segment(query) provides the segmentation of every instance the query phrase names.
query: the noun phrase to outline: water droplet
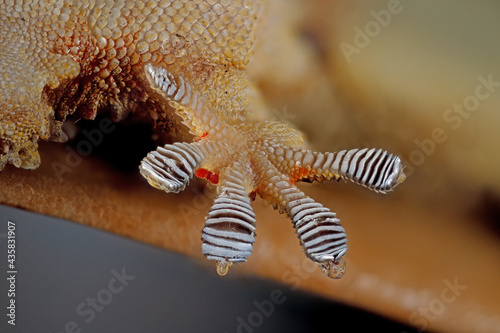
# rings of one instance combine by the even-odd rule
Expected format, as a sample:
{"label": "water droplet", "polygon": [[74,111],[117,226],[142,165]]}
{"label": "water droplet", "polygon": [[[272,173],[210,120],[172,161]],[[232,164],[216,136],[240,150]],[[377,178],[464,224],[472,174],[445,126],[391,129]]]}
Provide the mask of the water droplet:
{"label": "water droplet", "polygon": [[346,261],[343,261],[343,265],[341,266],[339,265],[340,261],[338,261],[332,260],[334,261],[330,261],[321,263],[321,269],[324,274],[333,279],[339,279],[344,275],[346,268]]}
{"label": "water droplet", "polygon": [[219,276],[223,276],[227,274],[229,269],[232,265],[234,263],[227,261],[218,261],[216,265],[217,265],[217,272]]}

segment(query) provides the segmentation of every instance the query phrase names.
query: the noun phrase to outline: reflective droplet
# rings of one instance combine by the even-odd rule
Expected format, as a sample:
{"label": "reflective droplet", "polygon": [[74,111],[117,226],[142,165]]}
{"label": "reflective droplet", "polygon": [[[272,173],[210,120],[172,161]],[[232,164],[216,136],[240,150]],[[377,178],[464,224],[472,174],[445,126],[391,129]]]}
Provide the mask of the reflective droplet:
{"label": "reflective droplet", "polygon": [[227,274],[229,269],[232,265],[234,263],[227,261],[218,261],[216,265],[217,265],[217,272],[219,276],[223,276]]}
{"label": "reflective droplet", "polygon": [[322,263],[321,264],[321,268],[322,272],[328,276],[330,278],[335,279],[339,279],[344,275],[346,268],[346,262],[347,261],[343,260],[343,265],[341,266],[339,265],[340,261],[336,262],[337,261],[330,261]]}

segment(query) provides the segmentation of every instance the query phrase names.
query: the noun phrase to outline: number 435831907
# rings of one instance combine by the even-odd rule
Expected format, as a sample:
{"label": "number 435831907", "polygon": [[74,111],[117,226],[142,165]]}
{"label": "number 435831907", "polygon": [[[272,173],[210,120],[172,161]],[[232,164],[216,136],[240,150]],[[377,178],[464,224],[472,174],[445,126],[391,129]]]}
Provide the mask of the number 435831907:
{"label": "number 435831907", "polygon": [[16,239],[15,230],[16,226],[14,222],[8,221],[8,232],[7,236],[8,242],[7,248],[8,246],[8,252],[7,250],[8,255],[7,262],[8,260],[10,270],[14,270],[15,266],[16,256],[15,257]]}

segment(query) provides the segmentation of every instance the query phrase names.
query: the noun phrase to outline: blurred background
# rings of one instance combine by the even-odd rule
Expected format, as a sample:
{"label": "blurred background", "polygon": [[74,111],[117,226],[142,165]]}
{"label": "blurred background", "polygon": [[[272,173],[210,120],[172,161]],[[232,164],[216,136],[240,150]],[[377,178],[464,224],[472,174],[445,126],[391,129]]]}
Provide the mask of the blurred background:
{"label": "blurred background", "polygon": [[[140,243],[70,223],[29,215],[2,206],[2,230],[5,220],[18,218],[21,231],[18,241],[20,256],[38,262],[22,267],[26,275],[18,275],[23,303],[39,304],[27,313],[19,307],[19,322],[34,324],[46,321],[45,331],[60,332],[73,317],[84,332],[135,331],[143,327],[166,327],[173,331],[238,331],[238,317],[260,321],[254,302],[270,301],[272,291],[280,289],[287,300],[259,325],[239,329],[243,332],[313,331],[327,324],[344,332],[355,331],[361,324],[389,332],[418,331],[461,332],[500,332],[500,190],[498,134],[500,111],[500,4],[495,1],[320,1],[279,0],[265,2],[254,58],[247,70],[265,110],[258,116],[289,122],[304,132],[311,148],[326,151],[363,147],[380,147],[401,155],[407,165],[408,179],[392,193],[382,196],[349,183],[303,184],[304,192],[337,213],[348,235],[347,272],[341,280],[330,280],[307,263],[288,219],[257,200],[254,204],[258,223],[258,235],[254,253],[247,263],[235,267],[221,280],[202,258],[199,239],[203,219],[211,204],[213,192],[199,181],[179,195],[166,195],[147,186],[136,173],[137,163],[153,145],[149,128],[125,122],[59,181],[52,164],[67,159],[68,149],[84,139],[77,136],[71,144],[41,144],[42,167],[32,172],[8,167],[0,174],[0,203],[56,216],[123,235]],[[80,302],[106,288],[114,270],[124,267],[138,277],[123,292],[88,324],[74,311]],[[79,122],[80,128],[97,126],[91,122]],[[106,316],[114,310],[119,319]],[[126,308],[138,315],[124,315]],[[35,239],[29,240],[30,229]]]}
{"label": "blurred background", "polygon": [[305,132],[310,142],[317,148],[324,150],[336,150],[344,147],[381,146],[401,154],[407,162],[409,174],[415,173],[399,191],[410,193],[412,198],[427,199],[429,203],[450,204],[455,205],[459,192],[463,192],[462,205],[477,205],[486,191],[498,192],[500,180],[497,172],[500,156],[496,137],[500,122],[500,59],[500,8],[496,1],[439,1],[435,2],[389,1],[311,1],[273,1],[266,12],[270,18],[261,27],[263,37],[256,48],[256,56],[249,71],[261,87],[266,99],[279,115],[293,114],[292,121]]}

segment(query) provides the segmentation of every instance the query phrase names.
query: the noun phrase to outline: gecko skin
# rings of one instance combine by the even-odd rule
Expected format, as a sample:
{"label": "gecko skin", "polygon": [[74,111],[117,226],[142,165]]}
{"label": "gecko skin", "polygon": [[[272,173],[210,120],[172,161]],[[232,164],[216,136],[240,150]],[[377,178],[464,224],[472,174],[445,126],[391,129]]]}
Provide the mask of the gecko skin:
{"label": "gecko skin", "polygon": [[40,160],[37,150],[38,139],[62,142],[67,140],[61,126],[68,115],[78,118],[92,119],[100,112],[109,112],[114,120],[120,120],[129,113],[149,117],[158,131],[183,133],[181,128],[187,128],[195,138],[193,142],[179,142],[161,147],[147,155],[141,164],[140,171],[153,186],[168,192],[176,193],[184,189],[194,175],[204,178],[217,185],[218,195],[207,217],[202,233],[202,251],[209,260],[215,260],[218,274],[225,275],[232,263],[245,261],[250,256],[255,238],[255,217],[250,204],[257,194],[276,209],[290,217],[306,255],[321,267],[322,271],[332,278],[341,278],[346,268],[340,264],[347,249],[345,231],[333,212],[308,197],[295,186],[296,181],[327,181],[333,179],[348,179],[378,192],[388,192],[404,180],[403,166],[399,158],[380,149],[355,149],[333,153],[319,153],[303,149],[303,139],[301,133],[282,123],[249,121],[245,113],[252,108],[248,82],[244,70],[253,53],[254,29],[261,3],[256,0],[66,1],[24,1],[0,0],[0,170],[7,164],[29,169],[38,167]]}
{"label": "gecko skin", "polygon": [[143,66],[149,63],[168,68],[172,73],[183,76],[203,94],[214,111],[231,123],[243,119],[249,104],[248,85],[244,70],[253,53],[254,29],[259,9],[258,0],[206,0],[107,1],[55,0],[26,1],[0,0],[0,170],[8,163],[26,169],[38,168],[40,161],[36,146],[39,139],[62,142],[68,139],[62,130],[62,124],[69,114],[76,118],[93,119],[100,110],[110,113],[114,120],[119,120],[131,112],[151,118],[159,132],[182,132],[175,119],[174,112],[168,105],[151,94],[143,73]]}

